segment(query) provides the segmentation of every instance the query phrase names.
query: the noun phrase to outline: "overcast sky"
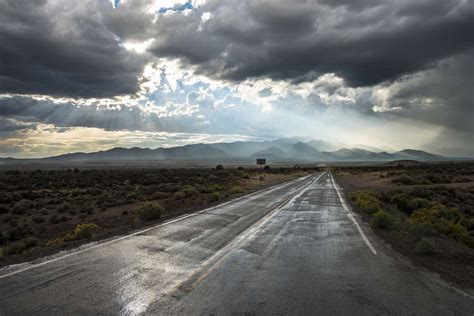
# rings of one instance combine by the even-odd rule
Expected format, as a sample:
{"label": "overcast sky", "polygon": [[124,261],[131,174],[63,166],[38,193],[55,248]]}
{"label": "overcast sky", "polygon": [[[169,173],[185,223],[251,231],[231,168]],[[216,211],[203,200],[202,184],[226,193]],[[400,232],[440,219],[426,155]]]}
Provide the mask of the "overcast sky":
{"label": "overcast sky", "polygon": [[361,144],[387,149],[417,148],[447,155],[474,156],[474,1],[468,0],[222,0],[80,0],[0,0],[0,157],[40,157],[78,151],[89,152],[117,147],[151,147],[183,145],[188,143],[245,140],[264,140],[296,136],[310,137],[355,146]]}

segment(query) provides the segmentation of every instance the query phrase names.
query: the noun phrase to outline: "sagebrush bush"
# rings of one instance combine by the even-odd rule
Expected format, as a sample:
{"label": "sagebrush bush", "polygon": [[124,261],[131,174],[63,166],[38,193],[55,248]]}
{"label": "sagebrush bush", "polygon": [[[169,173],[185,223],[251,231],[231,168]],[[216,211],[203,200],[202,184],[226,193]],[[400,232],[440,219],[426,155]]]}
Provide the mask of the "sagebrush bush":
{"label": "sagebrush bush", "polygon": [[385,229],[390,229],[394,227],[395,223],[395,218],[390,214],[382,210],[378,210],[378,211],[372,214],[372,217],[371,224],[373,227]]}
{"label": "sagebrush bush", "polygon": [[229,191],[230,194],[235,194],[244,192],[244,190],[239,186],[236,186],[232,187]]}
{"label": "sagebrush bush", "polygon": [[380,202],[378,200],[374,193],[369,191],[361,191],[357,192],[353,192],[350,196],[352,200],[354,200],[356,207],[360,210],[369,214],[373,214],[381,210]]}
{"label": "sagebrush bush", "polygon": [[186,196],[186,194],[184,192],[180,191],[176,192],[173,196],[173,198],[176,200],[184,199]]}
{"label": "sagebrush bush", "polygon": [[410,225],[425,225],[426,227],[431,226],[439,233],[453,239],[464,243],[469,246],[474,246],[474,239],[469,234],[468,229],[459,223],[467,223],[463,219],[463,215],[455,208],[447,208],[443,205],[439,204],[435,204],[430,207],[420,209],[413,212],[409,219]]}
{"label": "sagebrush bush", "polygon": [[74,233],[73,232],[74,239],[80,239],[91,238],[96,234],[100,227],[95,224],[91,223],[85,223],[83,224],[79,224],[75,226]]}
{"label": "sagebrush bush", "polygon": [[39,246],[40,242],[41,241],[37,238],[33,237],[30,237],[26,239],[25,243],[25,247],[30,248],[36,247]]}
{"label": "sagebrush bush", "polygon": [[3,248],[4,255],[14,255],[23,253],[26,249],[24,242],[20,241],[12,243],[11,244]]}
{"label": "sagebrush bush", "polygon": [[217,192],[213,192],[211,195],[211,197],[212,201],[216,201],[220,200],[220,194]]}
{"label": "sagebrush bush", "polygon": [[417,239],[421,239],[425,237],[430,237],[435,236],[437,235],[437,231],[433,224],[429,222],[418,222],[408,221],[408,232],[415,236]]}
{"label": "sagebrush bush", "polygon": [[419,254],[433,254],[435,251],[435,245],[433,240],[426,238],[422,238],[422,239],[418,241],[415,245],[414,251]]}
{"label": "sagebrush bush", "polygon": [[193,196],[198,194],[198,190],[195,187],[191,186],[188,186],[184,187],[182,191],[185,195],[186,197]]}
{"label": "sagebrush bush", "polygon": [[158,219],[160,219],[163,213],[164,213],[164,209],[160,204],[153,202],[143,202],[138,205],[135,209],[135,213],[138,218],[144,221],[148,221]]}

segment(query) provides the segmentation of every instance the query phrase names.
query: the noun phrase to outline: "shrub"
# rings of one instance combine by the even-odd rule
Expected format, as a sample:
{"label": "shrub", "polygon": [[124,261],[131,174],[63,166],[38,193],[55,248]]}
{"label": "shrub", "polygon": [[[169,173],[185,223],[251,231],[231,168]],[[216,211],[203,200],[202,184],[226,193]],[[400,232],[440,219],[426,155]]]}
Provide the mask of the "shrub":
{"label": "shrub", "polygon": [[31,200],[25,199],[21,199],[23,200],[18,201],[13,205],[12,210],[11,210],[13,214],[23,214],[28,213],[34,208],[34,204]]}
{"label": "shrub", "polygon": [[371,224],[373,227],[385,229],[390,229],[394,226],[395,222],[395,218],[393,216],[386,212],[382,210],[379,210],[373,214]]}
{"label": "shrub", "polygon": [[245,191],[239,186],[236,186],[232,187],[229,191],[230,194],[235,194],[242,193]]}
{"label": "shrub", "polygon": [[404,175],[401,176],[393,180],[393,182],[398,183],[405,185],[411,185],[416,184],[416,182],[414,178],[410,176]]}
{"label": "shrub", "polygon": [[265,181],[265,177],[264,176],[260,176],[259,179],[259,181]]}
{"label": "shrub", "polygon": [[373,192],[367,191],[358,191],[360,192],[355,192],[350,195],[351,199],[355,201],[355,204],[358,209],[369,214],[373,214],[381,210],[380,204],[377,198],[374,194]]}
{"label": "shrub", "polygon": [[46,246],[56,246],[63,245],[65,241],[66,240],[62,237],[58,238],[56,238],[48,241],[46,244]]}
{"label": "shrub", "polygon": [[400,193],[393,195],[390,200],[390,202],[396,206],[398,210],[405,213],[409,213],[408,205],[410,198],[410,196],[405,193]]}
{"label": "shrub", "polygon": [[422,224],[427,227],[430,225],[439,233],[458,241],[462,242],[469,246],[474,246],[474,240],[469,234],[467,228],[461,225],[460,223],[462,216],[458,210],[454,208],[447,208],[440,204],[436,204],[428,208],[424,208],[414,211],[409,220],[409,224],[414,225],[418,224],[418,225]]}
{"label": "shrub", "polygon": [[173,197],[175,200],[179,200],[185,198],[186,196],[186,194],[184,192],[180,191],[176,192],[173,196]]}
{"label": "shrub", "polygon": [[211,197],[212,201],[216,201],[220,200],[220,194],[217,192],[213,192],[211,195]]}
{"label": "shrub", "polygon": [[264,168],[264,170],[270,170],[270,166],[269,165],[265,165]]}
{"label": "shrub", "polygon": [[143,202],[136,207],[134,211],[135,211],[136,216],[140,219],[144,221],[148,221],[156,219],[159,219],[164,212],[164,208],[159,204],[154,202]]}
{"label": "shrub", "polygon": [[408,227],[408,231],[412,234],[418,239],[423,239],[421,238],[435,236],[437,235],[437,231],[433,224],[432,224],[428,222],[415,222],[409,221]]}
{"label": "shrub", "polygon": [[33,237],[28,237],[25,242],[25,246],[28,248],[31,248],[39,246],[40,242],[41,241],[37,238]]}
{"label": "shrub", "polygon": [[418,197],[417,197],[408,201],[407,206],[406,204],[407,209],[410,213],[418,209],[427,207],[431,204],[430,203],[427,199]]}
{"label": "shrub", "polygon": [[24,243],[20,241],[21,242],[16,242],[11,244],[4,248],[4,250],[3,250],[5,255],[14,255],[23,253],[26,249],[25,245]]}
{"label": "shrub", "polygon": [[433,241],[431,239],[425,238],[423,238],[417,242],[414,249],[416,253],[421,254],[433,254],[435,250],[435,246]]}
{"label": "shrub", "polygon": [[241,166],[240,166],[236,168],[238,169],[236,170],[243,171],[245,168]]}
{"label": "shrub", "polygon": [[153,199],[163,199],[169,196],[168,195],[168,194],[164,192],[156,191],[158,192],[154,192],[152,196]]}
{"label": "shrub", "polygon": [[224,168],[222,164],[217,164],[219,165],[216,165],[215,169],[218,170],[223,170]]}
{"label": "shrub", "polygon": [[182,191],[185,195],[187,197],[191,196],[199,194],[198,193],[198,192],[196,188],[192,186],[187,186],[185,187],[184,187]]}
{"label": "shrub", "polygon": [[95,224],[91,223],[85,223],[83,224],[77,224],[74,230],[73,236],[75,240],[76,239],[92,238],[97,232],[99,230],[99,226]]}

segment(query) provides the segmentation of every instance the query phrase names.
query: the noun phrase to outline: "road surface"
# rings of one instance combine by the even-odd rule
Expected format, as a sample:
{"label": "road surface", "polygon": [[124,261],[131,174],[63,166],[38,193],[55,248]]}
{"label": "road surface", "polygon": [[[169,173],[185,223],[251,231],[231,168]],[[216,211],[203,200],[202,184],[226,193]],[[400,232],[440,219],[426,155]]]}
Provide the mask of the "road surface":
{"label": "road surface", "polygon": [[220,315],[224,314],[249,315],[269,314],[292,315],[332,315],[336,314],[367,315],[375,314],[420,315],[474,315],[474,301],[471,296],[444,283],[434,275],[418,270],[394,254],[357,221],[345,204],[343,193],[336,185],[330,173],[326,172],[306,177],[138,232],[24,265],[9,267],[0,271],[0,315],[54,315],[77,314],[126,315],[139,314]]}

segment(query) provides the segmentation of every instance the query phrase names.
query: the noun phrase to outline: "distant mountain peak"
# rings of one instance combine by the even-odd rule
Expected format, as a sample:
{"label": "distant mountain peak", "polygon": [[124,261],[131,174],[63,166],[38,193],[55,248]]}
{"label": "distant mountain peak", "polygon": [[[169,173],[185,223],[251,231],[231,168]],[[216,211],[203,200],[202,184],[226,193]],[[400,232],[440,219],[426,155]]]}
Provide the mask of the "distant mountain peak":
{"label": "distant mountain peak", "polygon": [[[288,163],[297,162],[342,161],[382,161],[405,160],[415,160],[424,161],[445,159],[445,157],[415,149],[406,149],[393,153],[357,147],[348,148],[322,140],[305,139],[297,137],[258,142],[254,141],[241,141],[226,143],[200,144],[192,144],[174,147],[160,147],[155,149],[135,147],[129,148],[115,147],[108,150],[89,153],[72,153],[51,157],[36,159],[27,159],[23,161],[65,162],[100,161],[152,160],[163,161],[183,160],[196,161],[217,161],[222,162],[228,159],[235,161],[244,160],[250,163],[256,158],[267,158],[271,162],[284,162]],[[14,163],[22,160],[2,158],[0,162],[5,163]]]}

